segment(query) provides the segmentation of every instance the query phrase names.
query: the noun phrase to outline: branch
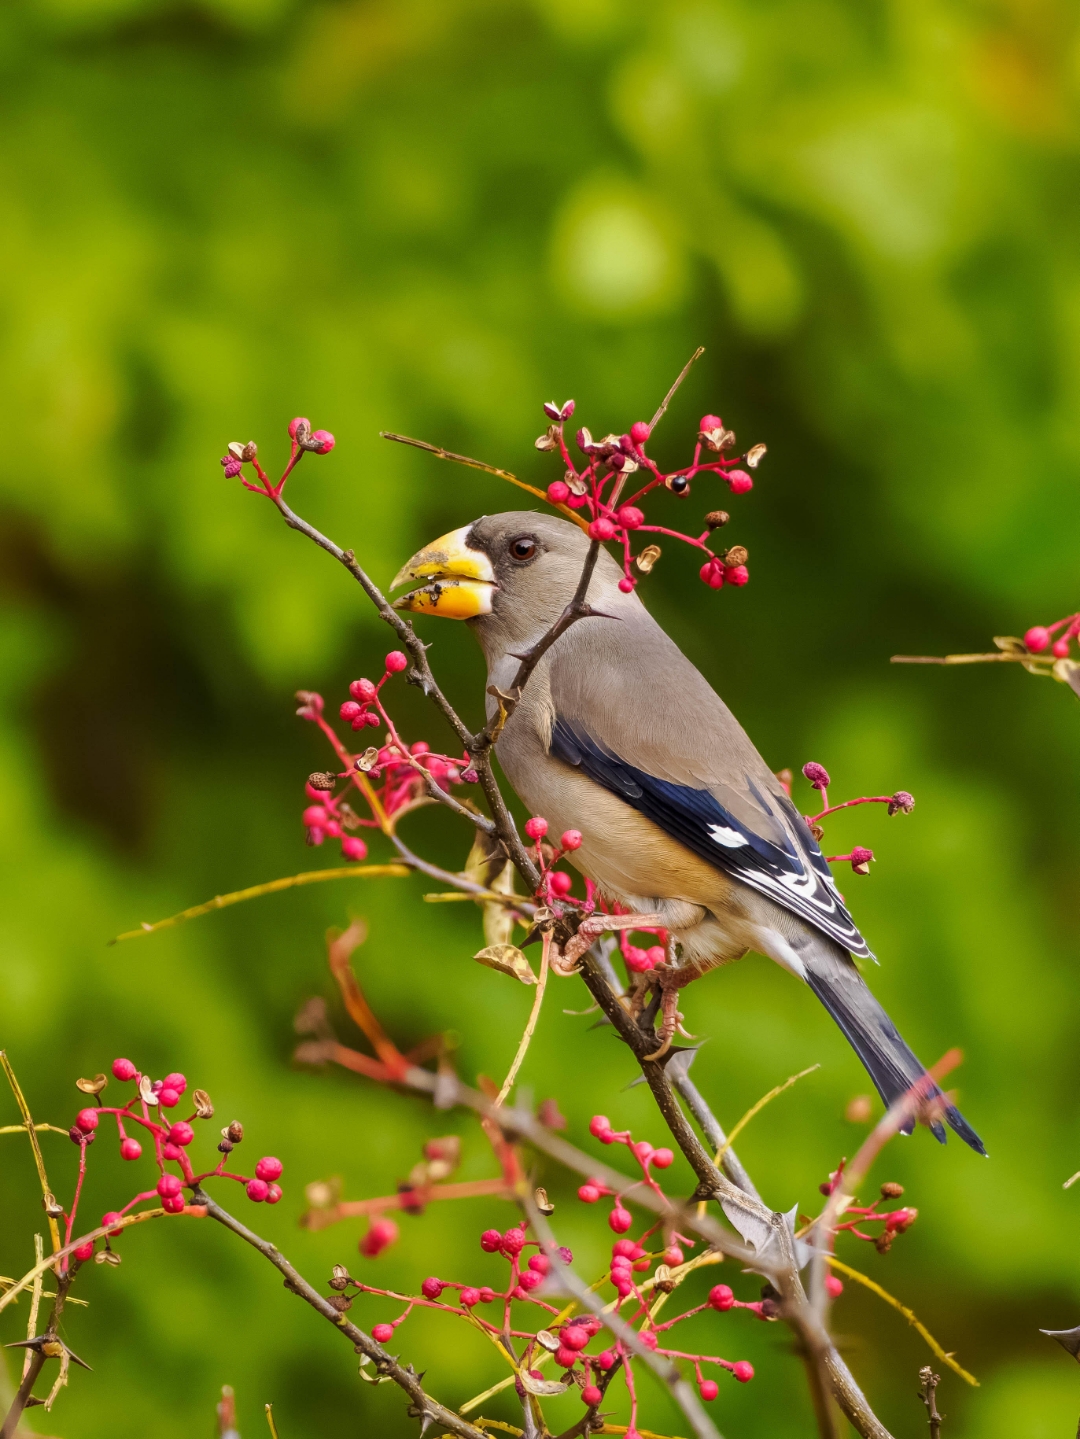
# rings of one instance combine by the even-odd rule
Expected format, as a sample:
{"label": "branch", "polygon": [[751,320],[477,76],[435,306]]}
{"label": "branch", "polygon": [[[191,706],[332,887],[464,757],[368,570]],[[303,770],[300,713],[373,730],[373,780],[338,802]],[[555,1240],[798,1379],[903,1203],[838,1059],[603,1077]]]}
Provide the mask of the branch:
{"label": "branch", "polygon": [[410,1416],[419,1418],[424,1425],[433,1421],[461,1439],[485,1439],[483,1432],[427,1394],[411,1365],[402,1365],[309,1284],[273,1244],[261,1238],[222,1208],[202,1190],[196,1190],[194,1198],[197,1204],[205,1206],[207,1215],[249,1243],[284,1276],[286,1288],[306,1301],[316,1312],[342,1332],[353,1345],[356,1352],[368,1356],[379,1375],[394,1381],[411,1399]]}

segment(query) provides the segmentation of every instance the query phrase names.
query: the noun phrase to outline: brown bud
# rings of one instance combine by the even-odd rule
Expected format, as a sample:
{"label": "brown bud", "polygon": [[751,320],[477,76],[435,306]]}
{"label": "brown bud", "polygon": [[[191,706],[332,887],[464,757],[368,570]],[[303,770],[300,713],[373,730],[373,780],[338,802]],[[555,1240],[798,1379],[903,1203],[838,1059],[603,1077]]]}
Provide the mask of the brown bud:
{"label": "brown bud", "polygon": [[359,771],[364,773],[368,772],[375,767],[378,759],[379,751],[377,747],[371,746],[359,757],[355,761],[354,768]]}
{"label": "brown bud", "polygon": [[727,524],[730,519],[729,513],[723,510],[717,510],[706,513],[705,522],[710,532]]}
{"label": "brown bud", "polygon": [[758,443],[751,447],[746,454],[746,463],[751,468],[756,468],[766,453],[767,449],[766,445],[762,443]]}
{"label": "brown bud", "polygon": [[229,1139],[234,1145],[240,1143],[243,1139],[243,1127],[241,1122],[237,1121],[232,1121],[222,1132],[224,1137]]}
{"label": "brown bud", "polygon": [[340,1264],[333,1266],[332,1276],[329,1282],[331,1288],[337,1291],[344,1290],[350,1282],[350,1277],[346,1267]]}
{"label": "brown bud", "polygon": [[252,462],[256,457],[258,452],[256,442],[250,441],[245,444],[241,453],[241,459],[245,462]]}
{"label": "brown bud", "polygon": [[53,1219],[61,1219],[64,1215],[64,1210],[52,1194],[47,1194],[42,1201],[42,1206],[47,1216]]}
{"label": "brown bud", "polygon": [[102,1249],[97,1252],[94,1257],[95,1262],[99,1264],[106,1263],[114,1267],[121,1265],[121,1255],[110,1249]]}
{"label": "brown bud", "polygon": [[245,445],[241,442],[230,442],[227,446],[228,453],[237,461],[242,461]]}
{"label": "brown bud", "polygon": [[854,1123],[866,1123],[870,1121],[873,1111],[871,1098],[867,1095],[857,1095],[850,1100],[845,1110],[845,1120]]}
{"label": "brown bud", "polygon": [[810,827],[810,831],[814,839],[819,843],[820,843],[824,836],[825,831],[822,825],[818,824],[812,824]]}
{"label": "brown bud", "polygon": [[214,1108],[207,1091],[200,1089],[196,1089],[192,1097],[197,1117],[201,1119],[208,1119],[214,1116]]}
{"label": "brown bud", "polygon": [[887,1199],[900,1198],[904,1193],[904,1187],[900,1184],[896,1182],[886,1182],[881,1185],[881,1197]]}
{"label": "brown bud", "polygon": [[543,452],[550,452],[558,448],[558,440],[559,428],[558,424],[552,424],[534,443],[537,450]]}
{"label": "brown bud", "polygon": [[743,546],[737,545],[731,547],[724,556],[724,563],[728,566],[736,566],[745,565],[749,559],[748,550]]}
{"label": "brown bud", "polygon": [[361,819],[346,801],[338,801],[337,812],[341,825],[348,830],[354,830],[362,827]]}
{"label": "brown bud", "polygon": [[328,1297],[327,1303],[340,1312],[344,1312],[351,1308],[353,1301],[351,1297],[343,1294],[335,1294]]}
{"label": "brown bud", "polygon": [[234,1147],[233,1143],[227,1138],[223,1138],[219,1143],[217,1147],[220,1153],[226,1154],[230,1153]]}
{"label": "brown bud", "polygon": [[546,1191],[543,1187],[537,1187],[534,1192],[534,1199],[537,1208],[542,1215],[549,1216],[555,1212],[555,1205],[549,1198]]}
{"label": "brown bud", "polygon": [[572,471],[568,470],[565,476],[565,482],[572,493],[577,497],[588,494],[589,488],[587,482]]}
{"label": "brown bud", "polygon": [[335,788],[337,781],[337,776],[329,772],[315,772],[309,775],[307,783],[314,789],[324,791],[329,791]]}
{"label": "brown bud", "polygon": [[654,544],[647,545],[636,558],[635,562],[640,572],[644,574],[649,574],[661,555],[661,548]]}
{"label": "brown bud", "polygon": [[893,1240],[893,1235],[890,1231],[885,1231],[874,1240],[874,1245],[877,1251],[881,1254],[885,1254],[890,1250]]}
{"label": "brown bud", "polygon": [[669,1266],[662,1264],[657,1266],[654,1275],[654,1287],[662,1293],[671,1293],[677,1287]]}
{"label": "brown bud", "polygon": [[79,1078],[76,1082],[76,1086],[81,1092],[92,1095],[97,1095],[107,1086],[108,1080],[104,1073],[99,1073],[92,1079]]}

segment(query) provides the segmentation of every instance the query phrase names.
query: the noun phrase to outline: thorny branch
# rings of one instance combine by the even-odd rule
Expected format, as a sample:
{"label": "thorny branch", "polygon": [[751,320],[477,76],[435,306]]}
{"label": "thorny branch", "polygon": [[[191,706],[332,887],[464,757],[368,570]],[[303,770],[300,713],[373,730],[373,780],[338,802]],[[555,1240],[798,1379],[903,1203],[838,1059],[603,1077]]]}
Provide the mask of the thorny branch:
{"label": "thorny branch", "polygon": [[919,1373],[919,1378],[922,1386],[919,1393],[920,1398],[927,1410],[930,1439],[940,1439],[942,1421],[944,1416],[939,1413],[936,1403],[936,1390],[940,1380],[940,1376],[934,1374],[929,1366],[924,1366]]}
{"label": "thorny branch", "polygon": [[286,1289],[303,1299],[319,1314],[343,1333],[358,1354],[367,1356],[380,1376],[392,1379],[412,1400],[409,1413],[423,1423],[438,1422],[447,1431],[464,1439],[487,1439],[482,1431],[426,1393],[416,1372],[411,1365],[402,1365],[379,1344],[351,1321],[305,1279],[273,1244],[257,1235],[220,1206],[203,1191],[196,1191],[195,1203],[205,1206],[207,1215],[249,1243],[283,1275]]}

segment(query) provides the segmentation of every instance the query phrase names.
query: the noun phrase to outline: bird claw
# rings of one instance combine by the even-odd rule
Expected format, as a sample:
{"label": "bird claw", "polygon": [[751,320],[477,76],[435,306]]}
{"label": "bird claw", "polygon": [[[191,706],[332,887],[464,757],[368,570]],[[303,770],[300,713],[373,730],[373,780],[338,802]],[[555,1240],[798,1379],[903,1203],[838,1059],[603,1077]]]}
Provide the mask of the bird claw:
{"label": "bird claw", "polygon": [[580,960],[596,940],[605,932],[630,929],[662,927],[663,916],[630,914],[618,915],[595,913],[581,920],[577,931],[561,950],[553,944],[550,962],[553,972],[564,977],[578,972]]}
{"label": "bird claw", "polygon": [[677,1009],[678,987],[673,975],[658,975],[661,988],[661,1004],[662,1022],[658,1034],[660,1045],[654,1052],[644,1057],[648,1061],[654,1061],[663,1057],[669,1050],[677,1030],[681,1031],[682,1014]]}

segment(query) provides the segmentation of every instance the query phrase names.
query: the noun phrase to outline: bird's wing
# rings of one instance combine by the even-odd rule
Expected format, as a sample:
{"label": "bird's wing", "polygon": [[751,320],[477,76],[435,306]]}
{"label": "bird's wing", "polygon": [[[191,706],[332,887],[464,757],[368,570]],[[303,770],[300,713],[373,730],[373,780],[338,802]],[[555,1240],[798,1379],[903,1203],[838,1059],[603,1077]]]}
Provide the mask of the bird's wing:
{"label": "bird's wing", "polygon": [[596,623],[591,635],[584,624],[562,638],[578,644],[563,647],[550,672],[551,722],[549,754],[571,765],[642,813],[693,853],[810,923],[854,956],[873,957],[841,898],[827,864],[806,824],[722,700],[643,608],[631,623]]}

